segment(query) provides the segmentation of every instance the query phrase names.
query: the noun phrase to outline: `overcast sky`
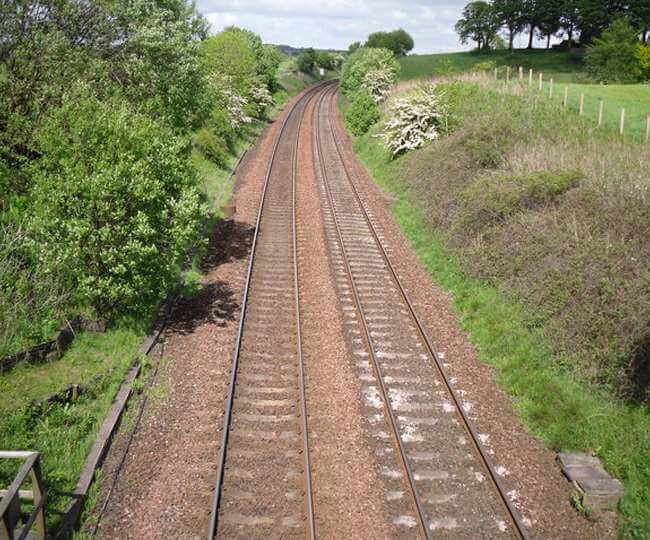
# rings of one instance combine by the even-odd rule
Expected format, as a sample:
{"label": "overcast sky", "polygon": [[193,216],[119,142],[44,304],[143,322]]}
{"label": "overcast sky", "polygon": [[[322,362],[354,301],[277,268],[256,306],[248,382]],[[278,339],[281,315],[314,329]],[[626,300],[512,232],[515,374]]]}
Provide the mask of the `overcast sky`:
{"label": "overcast sky", "polygon": [[468,48],[461,45],[454,31],[454,26],[467,0],[262,0],[198,0],[198,8],[206,16],[215,32],[229,25],[246,27],[260,34],[264,42],[297,46],[313,46],[317,48],[346,49],[351,42],[364,40],[371,31],[390,30],[400,27],[404,28],[413,36],[415,43],[415,52],[441,52],[462,50]]}

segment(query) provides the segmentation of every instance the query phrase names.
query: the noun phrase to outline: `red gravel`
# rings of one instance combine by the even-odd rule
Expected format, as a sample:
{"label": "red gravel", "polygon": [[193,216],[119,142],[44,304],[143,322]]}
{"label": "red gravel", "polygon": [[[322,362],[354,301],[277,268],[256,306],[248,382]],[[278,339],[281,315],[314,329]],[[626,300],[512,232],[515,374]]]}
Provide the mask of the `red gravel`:
{"label": "red gravel", "polygon": [[456,390],[471,407],[471,417],[478,432],[484,437],[495,466],[504,468],[502,480],[508,491],[515,490],[518,505],[524,518],[532,524],[532,533],[535,538],[615,538],[616,513],[603,513],[597,522],[589,521],[574,510],[569,502],[573,490],[555,463],[555,454],[531,434],[518,418],[511,399],[496,384],[494,370],[479,361],[476,349],[462,328],[451,297],[437,286],[417,259],[417,255],[393,218],[390,208],[390,198],[382,194],[356,156],[338,113],[335,122],[343,143],[343,150],[357,177],[357,184],[363,197],[379,223],[389,246],[389,255],[404,286],[435,345],[445,356],[446,368]]}
{"label": "red gravel", "polygon": [[336,288],[330,270],[313,155],[313,101],[309,107],[302,126],[298,165],[301,172],[298,185],[299,263],[306,385],[308,419],[317,535],[322,538],[377,538],[390,536],[384,509],[383,481],[378,474],[374,456],[364,440],[361,405],[361,385],[352,370],[349,351],[344,337],[343,318],[339,311]]}

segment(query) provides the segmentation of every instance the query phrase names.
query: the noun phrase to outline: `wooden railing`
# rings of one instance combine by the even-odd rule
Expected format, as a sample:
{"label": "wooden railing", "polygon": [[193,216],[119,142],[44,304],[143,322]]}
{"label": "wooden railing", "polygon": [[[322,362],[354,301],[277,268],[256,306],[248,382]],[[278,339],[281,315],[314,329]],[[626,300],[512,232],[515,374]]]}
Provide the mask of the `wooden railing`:
{"label": "wooden railing", "polygon": [[[45,512],[45,504],[46,494],[43,484],[40,463],[40,454],[36,452],[0,451],[0,460],[10,459],[17,460],[25,460],[9,488],[5,490],[0,490],[0,540],[45,539],[46,535]],[[23,512],[21,508],[21,501],[29,501],[32,508],[30,513]],[[31,490],[22,490],[21,487],[28,479],[31,480]]]}

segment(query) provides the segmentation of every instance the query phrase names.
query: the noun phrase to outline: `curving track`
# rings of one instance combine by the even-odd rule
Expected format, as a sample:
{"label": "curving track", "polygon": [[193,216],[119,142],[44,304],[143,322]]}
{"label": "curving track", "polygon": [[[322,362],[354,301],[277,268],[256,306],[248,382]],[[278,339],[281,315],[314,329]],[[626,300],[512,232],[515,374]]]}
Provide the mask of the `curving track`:
{"label": "curving track", "polygon": [[315,159],[319,170],[326,231],[337,285],[356,364],[364,385],[367,418],[375,425],[374,446],[389,490],[386,496],[391,508],[393,523],[410,535],[418,528],[423,537],[484,538],[507,537],[526,538],[527,534],[519,515],[501,486],[497,475],[445,374],[443,367],[390,262],[382,235],[357,190],[354,175],[342,152],[338,132],[332,122],[337,94],[335,87],[321,91],[315,111]]}
{"label": "curving track", "polygon": [[329,82],[305,92],[285,117],[276,140],[266,176],[249,265],[224,420],[209,538],[316,538],[310,467],[309,444],[300,326],[296,215],[297,151],[303,117],[313,99],[314,159],[318,174],[327,243],[354,364],[363,386],[365,415],[372,428],[367,443],[373,448],[386,488],[386,503],[395,530],[404,537],[498,538],[527,538],[527,533],[446,376],[445,371],[390,262],[386,242],[357,189],[357,180],[342,151],[338,129],[332,121],[336,106],[337,87]]}
{"label": "curving track", "polygon": [[234,354],[218,464],[217,481],[208,536],[230,538],[315,537],[300,329],[299,294],[297,284],[295,202],[297,149],[301,123],[306,106],[322,87],[315,87],[303,94],[284,118],[267,171],[248,271],[241,318]]}

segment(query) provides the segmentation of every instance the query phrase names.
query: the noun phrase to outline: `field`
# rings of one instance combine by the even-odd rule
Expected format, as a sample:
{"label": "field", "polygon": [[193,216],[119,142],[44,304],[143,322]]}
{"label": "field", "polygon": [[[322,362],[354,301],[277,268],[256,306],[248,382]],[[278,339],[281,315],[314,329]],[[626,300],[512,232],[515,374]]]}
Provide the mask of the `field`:
{"label": "field", "polygon": [[515,67],[522,66],[527,70],[531,68],[536,72],[542,71],[546,77],[552,77],[559,82],[577,82],[585,76],[581,52],[575,52],[536,50],[516,50],[512,52],[506,51],[492,51],[488,53],[467,52],[425,55],[413,55],[400,58],[401,69],[400,78],[404,80],[420,79],[469,71],[477,64],[485,62],[495,62],[497,66],[510,66]]}
{"label": "field", "polygon": [[594,130],[592,121],[562,111],[558,106],[529,94],[519,97],[464,83],[449,91],[454,93],[451,135],[392,161],[377,137],[378,126],[356,142],[356,150],[378,183],[394,199],[393,212],[435,280],[450,293],[482,361],[498,369],[500,383],[515,399],[516,407],[525,423],[553,449],[591,452],[601,458],[610,472],[624,482],[628,494],[621,503],[620,535],[642,539],[650,535],[650,470],[650,415],[647,379],[649,310],[646,302],[650,292],[646,260],[650,250],[650,217],[647,205],[649,156],[643,143],[623,139],[611,130]]}

